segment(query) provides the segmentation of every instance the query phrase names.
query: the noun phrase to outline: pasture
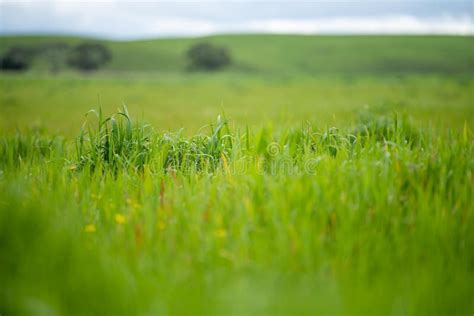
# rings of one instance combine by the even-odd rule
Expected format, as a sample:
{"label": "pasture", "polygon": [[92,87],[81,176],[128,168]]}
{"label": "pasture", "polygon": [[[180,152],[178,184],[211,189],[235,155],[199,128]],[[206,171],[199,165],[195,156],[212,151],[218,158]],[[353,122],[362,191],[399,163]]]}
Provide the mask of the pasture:
{"label": "pasture", "polygon": [[[312,315],[319,314],[368,315],[471,315],[474,310],[474,142],[472,129],[474,122],[473,37],[365,36],[360,37],[235,35],[195,39],[170,39],[128,42],[102,41],[114,53],[112,61],[96,73],[80,73],[67,69],[52,75],[41,62],[22,74],[0,72],[0,314],[44,315],[185,315]],[[199,40],[228,46],[235,62],[221,72],[188,71],[185,50]],[[0,52],[11,45],[58,41],[76,43],[83,39],[68,37],[1,37]]]}

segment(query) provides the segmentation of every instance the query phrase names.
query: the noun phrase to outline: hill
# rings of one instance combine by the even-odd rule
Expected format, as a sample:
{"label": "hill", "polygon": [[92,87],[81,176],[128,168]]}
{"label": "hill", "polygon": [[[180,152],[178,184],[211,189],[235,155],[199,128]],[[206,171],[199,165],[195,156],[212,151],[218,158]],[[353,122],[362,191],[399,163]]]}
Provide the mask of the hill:
{"label": "hill", "polygon": [[[232,72],[297,75],[305,74],[309,75],[346,74],[352,75],[367,74],[444,74],[470,75],[474,69],[474,42],[471,37],[451,36],[311,36],[289,35],[220,35],[215,36],[196,38],[162,39],[131,41],[115,41],[97,40],[108,46],[113,52],[113,61],[106,67],[106,71],[157,73],[183,72],[187,70],[186,50],[195,43],[205,41],[225,46],[230,50],[235,63],[227,70]],[[66,42],[72,44],[92,39],[76,37],[45,37],[17,36],[19,37],[0,37],[0,53],[13,45],[31,45],[48,42]]]}

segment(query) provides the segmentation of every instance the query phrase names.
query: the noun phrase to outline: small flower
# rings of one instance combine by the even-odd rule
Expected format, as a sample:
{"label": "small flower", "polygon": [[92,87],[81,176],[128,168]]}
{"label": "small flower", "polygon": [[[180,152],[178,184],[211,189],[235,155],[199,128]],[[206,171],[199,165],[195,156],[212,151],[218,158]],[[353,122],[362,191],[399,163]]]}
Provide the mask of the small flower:
{"label": "small flower", "polygon": [[71,167],[70,165],[68,169],[71,171],[77,170],[77,165],[71,165]]}
{"label": "small flower", "polygon": [[221,238],[222,239],[227,237],[227,232],[224,228],[220,228],[215,231],[215,235],[217,238]]}
{"label": "small flower", "polygon": [[126,221],[126,217],[122,214],[117,213],[116,215],[115,213],[115,219],[116,223],[121,225],[125,223]]}
{"label": "small flower", "polygon": [[85,226],[84,231],[88,233],[92,233],[96,232],[96,226],[93,224],[89,224]]}
{"label": "small flower", "polygon": [[160,220],[157,225],[158,225],[159,230],[163,231],[166,227],[166,226],[165,222]]}

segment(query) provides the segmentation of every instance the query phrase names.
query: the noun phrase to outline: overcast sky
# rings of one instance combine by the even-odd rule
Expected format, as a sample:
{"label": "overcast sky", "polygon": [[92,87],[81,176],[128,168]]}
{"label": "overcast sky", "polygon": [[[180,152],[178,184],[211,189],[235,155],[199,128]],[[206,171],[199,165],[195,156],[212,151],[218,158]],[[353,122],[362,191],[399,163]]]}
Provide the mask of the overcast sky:
{"label": "overcast sky", "polygon": [[246,33],[253,32],[264,33],[335,34],[473,34],[474,26],[473,18],[474,0],[394,0],[298,1],[285,0],[275,1],[156,1],[145,0],[137,1],[123,0],[77,1],[56,0],[46,1],[10,1],[0,0],[0,34],[75,34],[120,39],[180,36],[191,36],[221,33]]}

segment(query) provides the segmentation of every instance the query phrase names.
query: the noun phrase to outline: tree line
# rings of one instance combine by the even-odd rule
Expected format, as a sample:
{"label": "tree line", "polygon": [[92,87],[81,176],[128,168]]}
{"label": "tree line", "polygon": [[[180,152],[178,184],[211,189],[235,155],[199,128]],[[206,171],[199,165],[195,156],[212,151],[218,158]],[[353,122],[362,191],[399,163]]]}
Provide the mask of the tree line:
{"label": "tree line", "polygon": [[[86,42],[73,46],[63,42],[52,42],[31,46],[19,45],[10,47],[0,57],[0,69],[6,71],[25,71],[32,67],[35,61],[40,60],[47,65],[50,72],[55,73],[66,67],[68,67],[85,72],[92,72],[100,69],[112,60],[113,56],[112,51],[104,44],[97,42]],[[227,48],[209,43],[198,43],[191,46],[186,53],[186,57],[188,60],[188,70],[193,71],[213,71],[221,69],[231,64],[231,56]]]}

